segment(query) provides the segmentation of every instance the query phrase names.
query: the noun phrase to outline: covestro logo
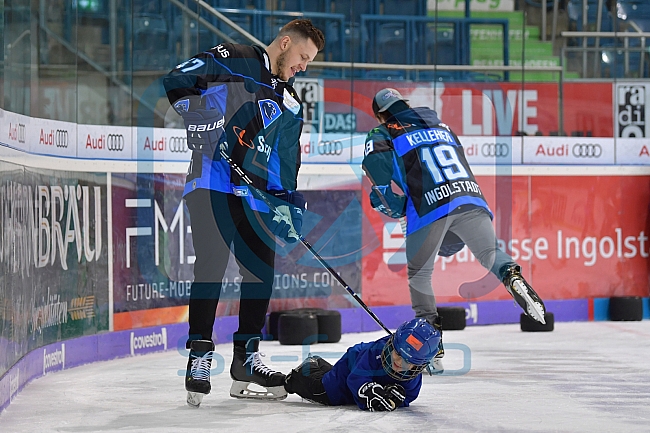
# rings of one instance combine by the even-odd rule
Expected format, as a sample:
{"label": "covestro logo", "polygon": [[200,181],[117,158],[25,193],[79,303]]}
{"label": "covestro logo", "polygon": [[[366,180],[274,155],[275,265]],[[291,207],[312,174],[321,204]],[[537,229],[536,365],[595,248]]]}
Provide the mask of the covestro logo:
{"label": "covestro logo", "polygon": [[136,335],[134,331],[130,333],[130,349],[131,355],[135,355],[137,352],[146,351],[148,349],[167,350],[167,335],[166,328],[162,327],[159,331],[155,331],[148,334],[140,335]]}

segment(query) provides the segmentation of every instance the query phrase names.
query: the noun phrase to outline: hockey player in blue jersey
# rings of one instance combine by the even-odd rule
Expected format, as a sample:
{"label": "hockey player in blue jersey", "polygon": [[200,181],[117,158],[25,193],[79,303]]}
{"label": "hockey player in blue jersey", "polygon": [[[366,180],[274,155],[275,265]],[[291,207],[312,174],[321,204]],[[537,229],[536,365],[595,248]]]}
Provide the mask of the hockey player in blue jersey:
{"label": "hockey player in blue jersey", "polygon": [[325,360],[316,356],[309,356],[302,364],[291,371],[286,377],[285,388],[288,393],[295,393],[310,401],[330,406],[351,405],[356,404],[360,409],[372,411],[392,411],[399,407],[406,407],[418,397],[422,383],[422,372],[437,352],[441,335],[439,331],[422,318],[417,318],[399,325],[395,333],[372,342],[356,344],[348,349],[343,357],[332,366]]}
{"label": "hockey player in blue jersey", "polygon": [[[451,256],[466,244],[482,266],[496,275],[523,310],[535,320],[544,323],[545,308],[543,302],[521,274],[521,268],[511,257],[498,248],[495,231],[492,225],[492,214],[467,161],[460,141],[454,132],[439,119],[436,112],[426,107],[412,108],[397,90],[385,87],[373,97],[372,109],[380,125],[369,132],[365,142],[363,169],[373,185],[370,197],[372,207],[392,218],[406,218],[406,247],[408,283],[413,308],[417,317],[422,317],[441,330],[441,319],[438,315],[431,279],[436,255]],[[432,364],[434,374],[444,371],[440,360],[445,353],[441,340],[439,351]],[[396,184],[403,194],[394,193],[391,184]]]}
{"label": "hockey player in blue jersey", "polygon": [[[189,307],[189,335],[185,346],[190,349],[185,384],[190,405],[199,406],[203,396],[211,392],[210,369],[214,347],[212,333],[224,276],[232,249],[241,276],[238,330],[233,335],[233,360],[229,370],[233,381],[229,395],[238,398],[282,399],[286,397],[283,374],[270,369],[261,362],[259,346],[274,279],[275,247],[278,238],[285,242],[296,242],[301,230],[305,200],[297,188],[297,176],[301,164],[299,141],[303,123],[301,99],[292,85],[296,74],[305,70],[325,44],[323,33],[307,19],[296,19],[284,25],[269,47],[223,43],[198,54],[177,66],[164,77],[163,82],[170,104],[184,120],[188,146],[192,151],[184,192],[184,197],[190,216],[195,260]],[[257,190],[265,194],[283,216],[279,218],[256,194]],[[234,164],[251,182],[244,180]]]}

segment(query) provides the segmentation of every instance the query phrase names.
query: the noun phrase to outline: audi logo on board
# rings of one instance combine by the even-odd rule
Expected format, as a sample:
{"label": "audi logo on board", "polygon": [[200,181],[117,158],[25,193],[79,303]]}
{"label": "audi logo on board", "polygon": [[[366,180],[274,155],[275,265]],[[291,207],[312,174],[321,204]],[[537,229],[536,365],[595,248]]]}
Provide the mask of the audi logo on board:
{"label": "audi logo on board", "polygon": [[578,143],[573,145],[572,152],[574,157],[587,158],[599,158],[602,154],[602,148],[599,144],[593,143]]}
{"label": "audi logo on board", "polygon": [[123,151],[125,147],[125,140],[123,135],[119,134],[109,134],[106,138],[106,146],[107,150],[112,151]]}
{"label": "audi logo on board", "polygon": [[65,148],[67,148],[69,143],[69,135],[67,130],[56,130],[54,138],[54,143],[56,147]]}
{"label": "audi logo on board", "polygon": [[343,144],[339,141],[335,140],[331,141],[330,140],[327,140],[319,142],[318,147],[318,153],[321,155],[341,155],[343,150]]}
{"label": "audi logo on board", "polygon": [[169,142],[169,148],[170,152],[177,153],[185,153],[189,151],[187,147],[186,142],[187,138],[183,136],[184,137],[179,137],[173,136],[175,137],[170,137]]}
{"label": "audi logo on board", "polygon": [[51,130],[48,132],[41,128],[39,139],[39,144],[47,145],[51,146],[53,145],[59,148],[67,148],[69,145],[69,134],[67,130],[58,129],[56,130]]}
{"label": "audi logo on board", "polygon": [[26,131],[25,124],[17,123],[19,124],[15,124],[9,123],[9,139],[14,141],[18,141],[18,143],[25,143]]}
{"label": "audi logo on board", "polygon": [[106,149],[110,151],[123,151],[125,147],[125,137],[121,134],[116,134],[100,135],[99,138],[92,137],[89,133],[86,142],[86,148],[97,149],[97,150]]}
{"label": "audi logo on board", "polygon": [[509,152],[509,146],[505,143],[484,143],[481,150],[483,157],[504,157],[508,156]]}

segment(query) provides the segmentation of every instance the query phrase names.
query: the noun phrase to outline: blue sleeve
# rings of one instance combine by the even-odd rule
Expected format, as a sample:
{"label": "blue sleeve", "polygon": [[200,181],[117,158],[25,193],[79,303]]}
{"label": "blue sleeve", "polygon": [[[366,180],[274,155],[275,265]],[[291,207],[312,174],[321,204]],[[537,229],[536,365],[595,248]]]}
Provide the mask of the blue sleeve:
{"label": "blue sleeve", "polygon": [[211,83],[232,81],[233,77],[250,81],[247,90],[251,93],[255,93],[255,88],[261,77],[261,70],[264,66],[256,58],[246,57],[245,48],[238,45],[225,43],[200,53],[178,65],[163,78],[163,84],[169,100],[172,105],[177,112],[186,111],[193,111],[198,108],[207,108],[201,97],[209,88]]}
{"label": "blue sleeve", "polygon": [[420,374],[415,378],[411,380],[404,382],[395,382],[402,385],[405,389],[406,399],[401,407],[408,407],[418,396],[421,389],[422,381],[422,375]]}
{"label": "blue sleeve", "polygon": [[364,158],[362,163],[362,167],[366,175],[374,185],[389,185],[394,175],[394,167],[393,169],[394,153],[392,147],[391,138],[379,126],[370,131],[366,138],[364,150]]}
{"label": "blue sleeve", "polygon": [[360,409],[364,410],[368,409],[364,403],[359,399],[358,392],[361,387],[366,383],[374,381],[374,377],[379,373],[371,369],[371,352],[368,350],[364,350],[359,352],[356,360],[354,366],[350,369],[350,373],[347,378],[346,383],[352,395],[355,402]]}

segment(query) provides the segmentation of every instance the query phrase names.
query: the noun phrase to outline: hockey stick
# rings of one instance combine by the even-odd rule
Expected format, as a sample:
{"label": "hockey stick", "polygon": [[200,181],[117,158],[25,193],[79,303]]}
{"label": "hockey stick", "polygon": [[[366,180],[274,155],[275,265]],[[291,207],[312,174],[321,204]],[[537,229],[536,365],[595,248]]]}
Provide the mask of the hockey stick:
{"label": "hockey stick", "polygon": [[[345,289],[369,315],[373,320],[391,336],[392,333],[338,274],[313,248],[311,244],[301,235],[295,232],[291,224],[290,235],[300,241],[320,263]],[[257,197],[264,202],[275,215],[289,224],[287,216],[283,215],[272,202],[268,199],[264,193],[254,186],[251,180],[243,171],[228,155],[224,149],[220,149],[221,156],[226,160],[229,165],[240,177]]]}

